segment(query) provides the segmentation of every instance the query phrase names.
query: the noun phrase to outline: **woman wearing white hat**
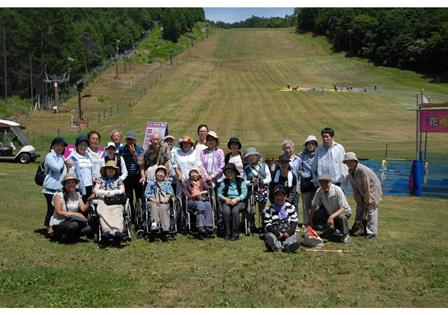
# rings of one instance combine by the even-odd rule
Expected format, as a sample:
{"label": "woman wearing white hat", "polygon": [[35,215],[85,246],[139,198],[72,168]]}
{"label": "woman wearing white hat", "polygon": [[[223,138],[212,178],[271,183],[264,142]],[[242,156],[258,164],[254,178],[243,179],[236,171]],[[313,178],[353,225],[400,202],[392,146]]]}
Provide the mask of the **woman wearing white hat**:
{"label": "woman wearing white hat", "polygon": [[298,155],[297,165],[296,170],[299,177],[303,211],[303,225],[309,225],[309,213],[311,206],[312,201],[315,195],[317,188],[312,181],[313,178],[312,173],[312,167],[315,157],[316,149],[318,142],[317,137],[313,135],[309,135],[304,142],[304,148],[302,152]]}
{"label": "woman wearing white hat", "polygon": [[224,165],[225,156],[223,150],[219,146],[219,138],[215,131],[209,131],[207,135],[206,140],[207,148],[202,151],[200,155],[200,159],[202,163],[202,172],[204,177],[207,182],[220,183],[224,178],[222,170],[225,164]]}

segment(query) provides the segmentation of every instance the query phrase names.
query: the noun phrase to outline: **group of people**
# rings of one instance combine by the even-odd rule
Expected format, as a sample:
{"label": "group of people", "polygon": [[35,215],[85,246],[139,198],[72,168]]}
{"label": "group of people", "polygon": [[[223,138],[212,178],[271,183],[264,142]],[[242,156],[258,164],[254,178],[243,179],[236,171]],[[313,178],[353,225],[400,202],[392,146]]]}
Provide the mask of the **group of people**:
{"label": "group of people", "polygon": [[[344,147],[334,140],[334,131],[330,128],[321,129],[321,144],[316,136],[310,135],[303,141],[303,148],[297,156],[294,152],[294,141],[287,139],[282,142],[282,153],[275,164],[269,165],[255,147],[249,147],[243,153],[241,140],[234,136],[227,141],[227,155],[221,147],[219,135],[203,123],[197,127],[198,138],[195,142],[191,136],[182,136],[175,147],[176,140],[171,134],[164,137],[158,132],[152,133],[148,147],[144,148],[138,145],[135,131],[127,131],[122,144],[122,132],[114,130],[103,154],[99,153],[98,146],[102,137],[96,130],[80,136],[75,141],[76,150],[64,159],[65,140],[59,137],[52,141],[50,151],[45,158],[45,176],[43,192],[47,202],[47,212],[45,220],[48,235],[58,234],[63,239],[72,240],[91,233],[85,214],[94,201],[101,221],[107,226],[106,233],[122,236],[123,222],[119,215],[119,209],[110,206],[105,199],[125,194],[131,205],[131,222],[135,222],[135,200],[145,197],[150,206],[152,224],[161,228],[164,235],[170,231],[169,201],[172,196],[184,197],[186,210],[194,214],[199,238],[214,237],[216,221],[212,199],[217,198],[221,219],[224,240],[237,241],[240,233],[241,212],[247,221],[251,231],[263,233],[266,247],[269,251],[295,252],[300,243],[296,233],[299,223],[299,195],[301,200],[302,224],[323,231],[322,235],[327,238],[335,236],[344,243],[350,243],[350,234],[374,240],[377,233],[378,207],[382,197],[381,183],[373,171],[360,163],[354,152],[346,153]],[[344,192],[344,186],[351,184],[356,207],[355,221],[350,232],[349,221],[352,211]],[[262,218],[256,227],[256,211]],[[253,200],[256,204],[249,204],[249,200]]]}

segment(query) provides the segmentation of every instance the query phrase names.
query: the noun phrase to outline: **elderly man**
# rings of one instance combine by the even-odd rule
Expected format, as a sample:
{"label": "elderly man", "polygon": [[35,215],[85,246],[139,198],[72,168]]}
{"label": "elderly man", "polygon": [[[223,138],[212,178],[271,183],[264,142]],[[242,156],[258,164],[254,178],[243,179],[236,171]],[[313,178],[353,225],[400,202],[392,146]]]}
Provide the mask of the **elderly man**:
{"label": "elderly man", "polygon": [[321,131],[322,145],[318,146],[316,150],[316,156],[313,162],[313,182],[318,185],[318,177],[321,175],[326,174],[330,176],[333,184],[340,186],[346,184],[347,168],[342,162],[344,158],[345,150],[343,146],[334,141],[334,130],[330,128],[325,128]]}
{"label": "elderly man", "polygon": [[319,211],[323,211],[324,225],[324,232],[323,237],[327,238],[335,234],[339,229],[340,241],[346,244],[352,242],[349,235],[348,220],[351,215],[351,209],[341,188],[331,182],[331,177],[328,175],[321,175],[318,180],[320,185],[312,202],[311,211],[309,220],[310,226],[313,226],[314,213],[319,206]]}
{"label": "elderly man", "polygon": [[354,236],[359,236],[365,234],[365,239],[375,239],[377,232],[378,210],[379,203],[382,199],[382,192],[381,183],[378,177],[371,169],[366,166],[361,164],[356,156],[356,154],[352,152],[346,153],[343,161],[347,166],[349,170],[348,174],[348,178],[353,190],[353,196],[357,205],[355,222],[352,228],[352,232]]}
{"label": "elderly man", "polygon": [[162,137],[159,132],[155,132],[151,134],[150,144],[143,154],[139,156],[139,160],[140,170],[141,175],[140,182],[144,182],[146,179],[145,173],[148,168],[154,166],[163,165],[168,171],[170,168],[169,161],[171,160],[172,156],[170,149],[167,143],[162,143]]}

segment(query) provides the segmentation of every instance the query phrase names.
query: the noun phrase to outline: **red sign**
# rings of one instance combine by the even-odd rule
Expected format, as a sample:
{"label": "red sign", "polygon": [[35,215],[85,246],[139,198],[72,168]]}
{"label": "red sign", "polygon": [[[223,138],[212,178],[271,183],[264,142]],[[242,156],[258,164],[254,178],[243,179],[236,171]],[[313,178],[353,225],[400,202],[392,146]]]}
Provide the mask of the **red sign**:
{"label": "red sign", "polygon": [[430,133],[448,133],[448,109],[432,110],[428,110],[422,109],[420,112],[420,131]]}

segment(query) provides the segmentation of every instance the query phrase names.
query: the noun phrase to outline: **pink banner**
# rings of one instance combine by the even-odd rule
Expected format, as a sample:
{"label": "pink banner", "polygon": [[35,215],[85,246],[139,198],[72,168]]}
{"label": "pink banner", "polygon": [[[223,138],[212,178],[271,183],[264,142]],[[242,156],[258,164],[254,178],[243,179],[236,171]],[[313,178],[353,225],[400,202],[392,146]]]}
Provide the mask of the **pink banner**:
{"label": "pink banner", "polygon": [[428,110],[422,109],[420,112],[420,132],[437,133],[448,133],[448,109],[432,110]]}
{"label": "pink banner", "polygon": [[143,144],[143,148],[146,149],[150,143],[151,136],[153,132],[158,132],[162,135],[162,139],[165,135],[167,127],[167,123],[165,122],[149,122],[148,121]]}
{"label": "pink banner", "polygon": [[[69,157],[72,153],[72,152],[76,151],[76,146],[72,144],[68,144],[68,145],[65,150],[64,155],[65,158]],[[99,148],[98,146],[98,151],[100,154],[102,156],[105,150],[105,148],[100,146]]]}

